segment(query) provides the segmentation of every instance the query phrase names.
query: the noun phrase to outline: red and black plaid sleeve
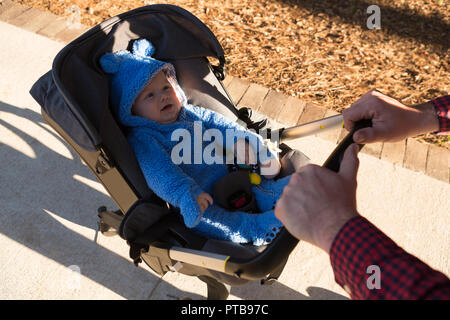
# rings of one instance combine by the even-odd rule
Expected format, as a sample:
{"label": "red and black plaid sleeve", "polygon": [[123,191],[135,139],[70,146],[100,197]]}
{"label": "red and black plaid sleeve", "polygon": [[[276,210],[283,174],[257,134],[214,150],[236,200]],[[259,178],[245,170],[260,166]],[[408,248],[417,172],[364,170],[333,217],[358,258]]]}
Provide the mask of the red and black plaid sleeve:
{"label": "red and black plaid sleeve", "polygon": [[440,128],[439,133],[440,134],[446,135],[450,134],[450,95],[445,95],[447,96],[440,97],[431,101],[435,108],[439,123]]}
{"label": "red and black plaid sleeve", "polygon": [[415,257],[409,254],[399,247],[388,237],[366,219],[359,216],[348,221],[339,232],[333,242],[330,252],[331,263],[334,273],[336,282],[348,292],[352,299],[450,299],[450,280],[443,274],[432,269]]}

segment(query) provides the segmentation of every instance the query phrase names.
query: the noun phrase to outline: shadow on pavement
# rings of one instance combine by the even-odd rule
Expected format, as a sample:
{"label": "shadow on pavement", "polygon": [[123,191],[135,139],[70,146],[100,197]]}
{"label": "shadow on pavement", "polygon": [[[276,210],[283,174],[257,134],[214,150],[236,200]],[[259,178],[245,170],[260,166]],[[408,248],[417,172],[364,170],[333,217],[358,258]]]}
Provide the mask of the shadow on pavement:
{"label": "shadow on pavement", "polygon": [[[98,238],[99,245],[93,241],[97,223],[97,208],[103,204],[111,208],[115,207],[110,197],[94,187],[98,183],[93,175],[67,143],[45,124],[40,114],[32,110],[17,107],[0,102],[0,130],[8,135],[0,146],[0,163],[8,170],[2,170],[0,189],[0,201],[3,207],[3,212],[0,216],[0,233],[13,240],[64,266],[78,266],[82,275],[127,299],[151,299],[152,291],[163,280],[142,267],[136,269],[130,260],[102,246],[106,239],[100,234]],[[280,283],[276,283],[271,286],[261,286],[257,280],[242,287],[233,287],[230,293],[243,299],[340,299],[344,297],[322,288],[310,288],[308,297]],[[181,290],[165,283],[175,296],[167,295],[168,300],[189,296],[198,301],[205,297]],[[36,268],[31,264],[24,268]],[[46,145],[50,140],[52,146]],[[7,267],[16,268],[12,265]]]}
{"label": "shadow on pavement", "polygon": [[323,288],[315,287],[308,287],[306,290],[309,295],[305,295],[279,282],[276,282],[271,285],[263,286],[260,285],[259,281],[254,281],[243,287],[233,287],[230,293],[245,300],[322,300],[348,300],[348,298],[344,296]]}
{"label": "shadow on pavement", "polygon": [[[100,284],[127,299],[147,299],[152,289],[160,278],[141,267],[136,269],[131,261],[100,245],[108,240],[100,234],[98,238],[99,245],[94,242],[94,231],[97,225],[97,208],[102,205],[115,206],[108,196],[86,184],[85,181],[95,180],[94,176],[81,162],[77,155],[63,140],[47,127],[39,114],[29,109],[24,109],[0,102],[0,110],[3,114],[0,120],[0,129],[9,135],[0,141],[7,143],[0,144],[0,162],[6,170],[2,170],[0,188],[0,199],[3,209],[0,218],[0,233],[13,240],[67,267],[75,265],[79,267],[82,275]],[[58,147],[59,153],[42,143],[43,139],[52,139],[53,145],[58,141],[63,145]],[[36,269],[31,259],[30,264],[24,268]],[[13,124],[3,119],[15,119]],[[22,128],[17,127],[17,122],[26,126]],[[11,264],[8,268],[16,268],[19,266]],[[86,233],[92,237],[85,237]]]}

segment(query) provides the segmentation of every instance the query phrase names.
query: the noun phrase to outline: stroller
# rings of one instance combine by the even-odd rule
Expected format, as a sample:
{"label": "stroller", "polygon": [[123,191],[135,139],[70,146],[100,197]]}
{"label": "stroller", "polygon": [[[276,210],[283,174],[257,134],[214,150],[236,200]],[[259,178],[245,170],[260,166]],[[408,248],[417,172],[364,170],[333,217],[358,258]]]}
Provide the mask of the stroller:
{"label": "stroller", "polygon": [[[138,163],[120,125],[109,108],[108,78],[99,65],[99,59],[105,53],[128,49],[132,40],[143,38],[150,39],[158,49],[154,58],[174,63],[179,82],[191,104],[205,106],[252,129],[270,131],[267,119],[254,120],[254,113],[246,108],[238,109],[222,84],[224,77],[225,59],[223,49],[213,34],[200,20],[184,9],[171,5],[149,5],[116,16],[89,30],[62,49],[54,60],[52,69],[40,78],[29,91],[40,105],[44,120],[68,142],[97,177],[118,206],[119,210],[109,210],[103,206],[98,209],[99,229],[106,236],[119,234],[130,245],[130,257],[136,265],[143,261],[154,271],[161,276],[170,271],[197,277],[207,284],[207,299],[227,299],[230,287],[246,284],[249,280],[261,280],[261,284],[269,284],[279,277],[291,252],[299,242],[283,228],[270,244],[263,246],[244,245],[200,237],[185,226],[177,210],[154,194],[147,185]],[[282,167],[279,177],[288,175],[309,162],[308,158],[298,150],[294,150],[281,143],[282,152],[280,156]],[[352,142],[348,135],[324,165],[337,171],[344,149]],[[218,65],[212,65],[207,57],[217,58]]]}

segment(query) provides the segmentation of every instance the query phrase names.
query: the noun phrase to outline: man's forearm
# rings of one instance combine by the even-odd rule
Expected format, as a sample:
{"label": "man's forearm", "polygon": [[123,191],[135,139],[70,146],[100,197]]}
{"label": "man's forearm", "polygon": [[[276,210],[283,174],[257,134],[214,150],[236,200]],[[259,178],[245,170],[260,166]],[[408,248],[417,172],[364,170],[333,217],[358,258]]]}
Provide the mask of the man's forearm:
{"label": "man's forearm", "polygon": [[435,132],[439,131],[439,123],[438,119],[434,105],[430,101],[422,104],[416,105],[412,107],[420,112],[418,119],[417,128],[418,132],[415,135],[423,134],[428,133]]}
{"label": "man's forearm", "polygon": [[336,282],[346,290],[353,299],[450,299],[450,280],[442,273],[432,269],[424,263],[399,247],[387,236],[362,216],[358,216],[351,219],[343,226],[333,242],[330,252],[330,258]]}

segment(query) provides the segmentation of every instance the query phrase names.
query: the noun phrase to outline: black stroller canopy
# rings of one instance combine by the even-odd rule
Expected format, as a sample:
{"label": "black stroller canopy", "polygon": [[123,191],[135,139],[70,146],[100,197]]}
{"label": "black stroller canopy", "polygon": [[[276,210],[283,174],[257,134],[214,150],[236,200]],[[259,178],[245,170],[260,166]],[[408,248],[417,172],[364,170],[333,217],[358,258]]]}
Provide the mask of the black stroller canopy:
{"label": "black stroller canopy", "polygon": [[[100,133],[105,114],[108,113],[108,79],[97,62],[104,53],[129,49],[135,39],[148,38],[156,46],[155,58],[174,63],[177,70],[187,68],[189,72],[178,73],[180,83],[189,98],[197,103],[206,98],[189,90],[190,85],[194,78],[205,77],[210,71],[190,65],[193,59],[208,57],[217,58],[224,65],[224,52],[213,33],[196,17],[180,7],[169,5],[152,5],[127,12],[110,19],[93,28],[65,47],[55,58],[52,71],[43,76],[35,85],[30,92],[41,105],[50,118],[60,125],[74,141],[87,151],[94,151],[103,141],[105,137]],[[235,112],[229,102],[216,93],[219,89],[206,87],[206,92],[211,91],[210,95],[227,107],[219,111],[233,117]],[[189,75],[193,71],[196,75]],[[199,87],[198,83],[193,87]]]}

